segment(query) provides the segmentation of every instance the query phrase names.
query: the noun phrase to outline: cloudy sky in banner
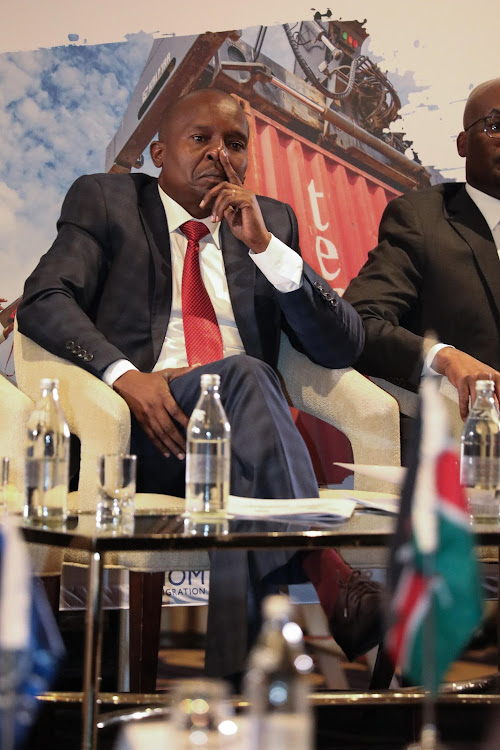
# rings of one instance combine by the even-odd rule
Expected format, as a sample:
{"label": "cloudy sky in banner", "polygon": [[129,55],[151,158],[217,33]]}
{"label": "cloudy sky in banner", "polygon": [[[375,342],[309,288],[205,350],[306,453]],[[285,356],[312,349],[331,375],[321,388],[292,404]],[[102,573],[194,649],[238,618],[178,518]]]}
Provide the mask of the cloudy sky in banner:
{"label": "cloudy sky in banner", "polygon": [[104,171],[104,148],[116,130],[131,93],[151,48],[152,38],[143,33],[132,35],[123,43],[82,47],[63,47],[26,52],[0,54],[0,150],[2,157],[0,168],[0,216],[2,279],[9,279],[9,288],[2,282],[1,296],[11,299],[21,293],[23,280],[55,234],[55,223],[63,196],[76,177],[83,173]]}
{"label": "cloudy sky in banner", "polygon": [[[24,279],[53,237],[61,201],[69,185],[79,174],[103,170],[105,148],[118,126],[131,93],[144,66],[154,37],[251,26],[259,23],[274,24],[312,16],[311,3],[298,0],[267,2],[260,0],[250,4],[162,1],[152,0],[146,5],[130,0],[90,0],[77,4],[61,0],[18,0],[4,8],[0,36],[0,248],[1,276],[0,295],[11,299],[20,294]],[[446,177],[462,178],[462,161],[457,157],[454,143],[467,93],[473,85],[497,74],[491,67],[487,38],[490,29],[498,27],[500,3],[487,0],[476,4],[471,15],[469,0],[422,0],[411,5],[400,0],[342,0],[330,4],[335,18],[366,20],[370,37],[363,50],[386,71],[403,99],[402,119],[396,129],[405,130],[424,164],[437,167]],[[283,30],[277,25],[268,35],[263,52],[286,63],[292,58]],[[256,38],[256,28],[245,32],[247,42]]]}

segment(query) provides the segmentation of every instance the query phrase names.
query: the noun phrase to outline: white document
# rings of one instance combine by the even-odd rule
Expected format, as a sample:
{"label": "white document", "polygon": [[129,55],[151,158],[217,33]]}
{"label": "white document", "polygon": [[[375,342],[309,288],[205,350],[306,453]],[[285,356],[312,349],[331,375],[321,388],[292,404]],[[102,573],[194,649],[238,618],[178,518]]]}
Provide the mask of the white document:
{"label": "white document", "polygon": [[358,506],[387,513],[396,515],[399,513],[400,503],[400,497],[393,495],[373,497],[360,497],[357,495],[355,499]]}
{"label": "white document", "polygon": [[356,505],[354,500],[343,498],[321,498],[275,499],[247,498],[229,495],[227,510],[230,515],[252,517],[301,516],[305,515],[317,518],[339,521],[347,520],[352,514]]}

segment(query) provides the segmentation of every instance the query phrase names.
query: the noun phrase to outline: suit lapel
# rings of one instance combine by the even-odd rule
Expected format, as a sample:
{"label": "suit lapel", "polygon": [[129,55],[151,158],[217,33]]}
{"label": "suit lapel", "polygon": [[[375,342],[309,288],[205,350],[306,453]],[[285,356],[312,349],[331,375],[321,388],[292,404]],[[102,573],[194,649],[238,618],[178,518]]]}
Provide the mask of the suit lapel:
{"label": "suit lapel", "polygon": [[151,306],[151,330],[154,354],[154,362],[157,361],[164,341],[171,310],[172,296],[172,275],[169,233],[164,208],[159,195],[157,180],[152,180],[140,192],[138,198],[139,209],[150,250],[152,263],[154,271]]}
{"label": "suit lapel", "polygon": [[263,358],[262,344],[256,315],[255,304],[256,266],[248,255],[248,248],[233,235],[226,222],[222,220],[220,232],[221,245],[229,292],[237,327],[241,337],[246,353],[257,358]]}
{"label": "suit lapel", "polygon": [[497,313],[500,314],[500,261],[491,232],[482,214],[466,192],[463,186],[450,200],[447,205],[449,222],[470,247],[475,257],[485,285],[488,289]]}

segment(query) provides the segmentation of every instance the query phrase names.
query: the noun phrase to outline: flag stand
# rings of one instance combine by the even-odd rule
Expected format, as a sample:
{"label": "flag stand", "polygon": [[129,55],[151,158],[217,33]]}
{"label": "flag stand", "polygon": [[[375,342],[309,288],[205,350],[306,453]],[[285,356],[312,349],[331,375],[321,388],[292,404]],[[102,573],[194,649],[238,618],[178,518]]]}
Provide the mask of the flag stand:
{"label": "flag stand", "polygon": [[17,672],[18,654],[12,651],[0,648],[0,746],[1,750],[14,750],[15,746],[15,723],[17,696]]}

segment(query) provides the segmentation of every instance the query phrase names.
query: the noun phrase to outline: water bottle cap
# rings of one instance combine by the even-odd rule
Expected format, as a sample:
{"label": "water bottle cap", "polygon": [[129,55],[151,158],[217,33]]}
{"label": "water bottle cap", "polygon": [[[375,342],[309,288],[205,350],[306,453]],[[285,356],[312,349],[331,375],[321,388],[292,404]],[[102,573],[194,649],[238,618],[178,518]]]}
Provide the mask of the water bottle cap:
{"label": "water bottle cap", "polygon": [[45,389],[49,389],[58,388],[59,386],[59,379],[43,378],[40,381],[40,389],[45,390]]}
{"label": "water bottle cap", "polygon": [[220,382],[220,376],[217,374],[203,374],[201,377],[201,387],[204,388],[212,386],[219,386]]}
{"label": "water bottle cap", "polygon": [[263,615],[265,619],[272,619],[276,618],[278,619],[286,616],[290,616],[292,611],[292,604],[289,598],[283,595],[273,595],[265,598],[262,605]]}
{"label": "water bottle cap", "polygon": [[484,389],[494,390],[495,385],[493,380],[487,379],[476,380],[476,390],[486,390]]}

